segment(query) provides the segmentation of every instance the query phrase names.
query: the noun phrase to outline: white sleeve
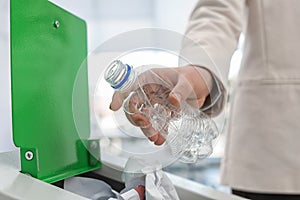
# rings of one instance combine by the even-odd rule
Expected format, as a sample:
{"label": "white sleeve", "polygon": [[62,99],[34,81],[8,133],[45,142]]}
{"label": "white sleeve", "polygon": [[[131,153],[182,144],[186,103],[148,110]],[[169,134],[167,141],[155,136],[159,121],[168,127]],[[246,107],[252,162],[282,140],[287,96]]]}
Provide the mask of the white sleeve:
{"label": "white sleeve", "polygon": [[[226,95],[226,91],[224,85],[226,86],[231,57],[237,46],[238,39],[242,30],[243,26],[244,11],[246,3],[246,0],[200,0],[195,7],[191,15],[185,35],[187,37],[183,41],[181,55],[191,64],[200,66],[208,69],[214,77],[215,83],[215,87],[220,91],[214,91],[213,97],[209,97],[218,105],[214,112],[220,112],[222,109]],[[219,96],[219,102],[216,102],[214,98]],[[205,106],[211,107],[208,102]],[[224,93],[221,96],[218,92]]]}

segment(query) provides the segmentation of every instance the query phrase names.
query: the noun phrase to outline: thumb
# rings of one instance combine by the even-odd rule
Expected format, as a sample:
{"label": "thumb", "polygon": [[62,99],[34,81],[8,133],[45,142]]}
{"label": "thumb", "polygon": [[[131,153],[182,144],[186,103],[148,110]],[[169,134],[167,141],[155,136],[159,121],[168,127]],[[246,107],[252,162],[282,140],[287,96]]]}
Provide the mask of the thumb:
{"label": "thumb", "polygon": [[119,110],[122,105],[122,99],[120,93],[116,92],[113,94],[112,101],[110,104],[110,107],[109,108],[113,111],[115,111]]}
{"label": "thumb", "polygon": [[178,80],[178,81],[175,86],[170,93],[168,97],[169,102],[173,105],[176,106],[178,106],[188,98],[192,91],[193,91],[191,86],[185,78],[181,77]]}

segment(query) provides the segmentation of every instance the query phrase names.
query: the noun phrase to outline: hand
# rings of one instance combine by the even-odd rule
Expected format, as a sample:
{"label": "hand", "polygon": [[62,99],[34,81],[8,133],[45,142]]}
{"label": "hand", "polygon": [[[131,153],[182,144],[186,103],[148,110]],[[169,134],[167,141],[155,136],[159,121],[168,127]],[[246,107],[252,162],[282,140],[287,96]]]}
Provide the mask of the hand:
{"label": "hand", "polygon": [[[140,85],[145,89],[147,89],[149,94],[156,93],[160,94],[161,93],[165,94],[170,104],[178,107],[181,103],[185,101],[193,107],[196,108],[201,108],[210,92],[212,85],[212,79],[211,75],[209,71],[203,68],[191,65],[189,66],[169,68],[156,68],[148,70],[140,74],[138,78]],[[146,136],[157,145],[160,145],[164,143],[165,139],[162,134],[155,130],[151,125],[148,119],[143,115],[139,113],[134,114],[126,114],[129,121],[134,125],[141,127],[141,129]],[[113,96],[112,101],[110,105],[110,109],[114,111],[118,110],[122,106],[123,100],[122,95],[116,91]],[[162,89],[158,86],[162,81],[168,85],[168,89]],[[135,102],[130,105],[131,109],[135,109],[135,104],[139,102],[138,98]],[[156,102],[151,102],[152,105]]]}

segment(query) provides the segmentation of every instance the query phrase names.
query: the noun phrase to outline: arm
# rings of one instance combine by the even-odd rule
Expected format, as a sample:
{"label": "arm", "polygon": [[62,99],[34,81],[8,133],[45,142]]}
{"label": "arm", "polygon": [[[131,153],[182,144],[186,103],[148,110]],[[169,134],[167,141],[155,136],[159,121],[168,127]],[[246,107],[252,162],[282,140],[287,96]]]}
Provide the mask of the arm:
{"label": "arm", "polygon": [[[222,79],[227,80],[220,76],[220,72],[213,66],[218,66],[224,77],[227,77],[231,57],[237,45],[238,38],[242,29],[242,17],[245,0],[201,0],[197,5],[192,13],[186,33],[186,37],[183,41],[181,56],[188,61],[189,65],[179,63],[179,66],[184,66],[186,67],[166,68],[160,68],[153,71],[173,87],[168,98],[170,103],[176,106],[182,102],[187,100],[190,105],[196,105],[197,108],[201,108],[204,112],[211,116],[218,115],[223,109],[226,97],[226,91]],[[137,126],[143,127],[142,130],[147,137],[157,145],[164,143],[165,138],[151,126],[145,126],[150,124],[149,120],[141,114],[135,114],[128,117],[129,121]],[[118,110],[122,105],[122,101],[119,94],[115,93],[111,104],[110,109],[114,111]],[[145,77],[151,77],[150,71],[145,71]],[[201,66],[201,68],[195,67],[196,66]],[[141,122],[144,124],[139,124]]]}
{"label": "arm", "polygon": [[242,29],[243,14],[245,5],[245,0],[200,0],[191,15],[186,32],[186,37],[183,41],[183,48],[181,54],[187,59],[189,63],[206,68],[211,74],[214,80],[214,83],[209,96],[207,97],[203,107],[202,106],[203,111],[210,115],[216,115],[221,112],[225,102],[226,96],[226,90],[224,86],[227,80],[231,56],[236,48],[239,36]]}

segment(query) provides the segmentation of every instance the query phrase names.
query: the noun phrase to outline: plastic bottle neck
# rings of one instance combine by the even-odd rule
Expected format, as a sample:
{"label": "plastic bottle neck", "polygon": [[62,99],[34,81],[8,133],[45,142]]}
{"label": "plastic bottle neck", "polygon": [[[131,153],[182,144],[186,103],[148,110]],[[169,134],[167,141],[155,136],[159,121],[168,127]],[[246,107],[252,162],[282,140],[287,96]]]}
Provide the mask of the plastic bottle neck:
{"label": "plastic bottle neck", "polygon": [[109,65],[105,72],[104,77],[105,79],[111,86],[113,88],[116,90],[127,90],[133,83],[135,79],[135,73],[132,69],[132,67],[127,64],[122,63],[120,60],[115,60]]}

